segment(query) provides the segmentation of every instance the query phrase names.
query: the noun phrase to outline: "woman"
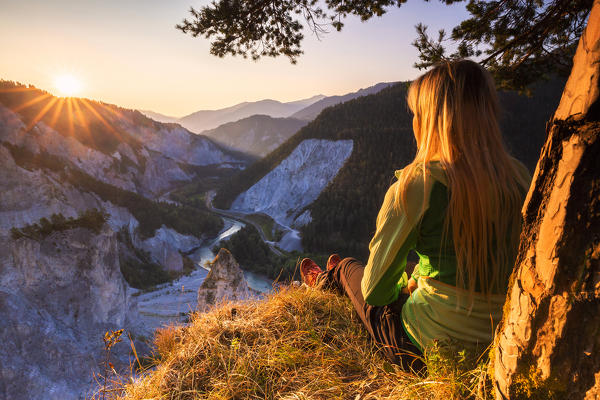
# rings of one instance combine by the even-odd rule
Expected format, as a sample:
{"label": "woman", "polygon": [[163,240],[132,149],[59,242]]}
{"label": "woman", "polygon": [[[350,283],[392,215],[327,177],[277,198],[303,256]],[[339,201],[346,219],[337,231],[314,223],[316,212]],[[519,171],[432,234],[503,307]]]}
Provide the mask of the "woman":
{"label": "woman", "polygon": [[[491,342],[495,327],[500,318],[510,273],[515,260],[520,230],[520,211],[530,180],[526,167],[507,154],[497,121],[499,109],[495,86],[489,73],[475,62],[462,60],[439,65],[414,81],[408,91],[408,105],[414,115],[413,128],[418,150],[415,159],[404,169],[396,172],[397,181],[389,188],[376,221],[376,231],[369,245],[370,254],[366,267],[352,257],[342,260],[336,255],[330,256],[326,271],[322,271],[311,259],[304,259],[301,264],[301,274],[308,285],[319,285],[337,288],[348,295],[371,336],[380,344],[391,361],[406,366],[436,340],[454,343],[467,348],[484,348]],[[407,255],[412,249],[418,254],[419,261],[409,280],[406,274]]]}

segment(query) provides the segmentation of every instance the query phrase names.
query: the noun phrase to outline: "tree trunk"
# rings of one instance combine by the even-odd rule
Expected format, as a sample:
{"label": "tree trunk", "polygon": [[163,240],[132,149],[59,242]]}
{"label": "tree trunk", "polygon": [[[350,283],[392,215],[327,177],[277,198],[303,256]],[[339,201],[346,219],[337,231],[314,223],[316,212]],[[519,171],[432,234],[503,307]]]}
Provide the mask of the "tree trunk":
{"label": "tree trunk", "polygon": [[574,59],[574,65],[558,108],[548,127],[548,138],[543,148],[523,210],[524,221],[518,258],[511,279],[503,319],[496,332],[494,368],[496,398],[501,399],[600,399],[600,95],[600,0],[595,0],[586,29],[580,40]]}

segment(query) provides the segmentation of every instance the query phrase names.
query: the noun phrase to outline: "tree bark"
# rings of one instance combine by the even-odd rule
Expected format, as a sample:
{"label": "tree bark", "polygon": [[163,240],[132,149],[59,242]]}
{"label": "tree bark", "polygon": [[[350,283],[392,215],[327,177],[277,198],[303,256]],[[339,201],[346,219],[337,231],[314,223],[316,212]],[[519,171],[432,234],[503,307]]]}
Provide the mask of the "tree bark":
{"label": "tree bark", "polygon": [[600,0],[595,0],[586,28],[580,40],[574,59],[574,65],[559,105],[548,127],[548,138],[543,148],[523,210],[524,221],[519,253],[510,283],[503,318],[496,332],[494,360],[495,391],[497,399],[600,399],[600,84]]}

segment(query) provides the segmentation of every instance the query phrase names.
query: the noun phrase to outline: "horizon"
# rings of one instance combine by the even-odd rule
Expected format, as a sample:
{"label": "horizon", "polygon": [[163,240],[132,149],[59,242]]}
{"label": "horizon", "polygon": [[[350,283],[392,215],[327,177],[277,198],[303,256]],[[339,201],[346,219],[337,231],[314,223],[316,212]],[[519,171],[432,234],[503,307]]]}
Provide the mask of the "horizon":
{"label": "horizon", "polygon": [[[3,8],[0,27],[0,47],[13,56],[0,59],[0,78],[33,86],[57,96],[68,93],[74,96],[116,105],[126,108],[149,111],[177,118],[202,110],[216,110],[242,103],[271,99],[285,103],[309,98],[319,94],[327,96],[344,95],[379,83],[412,80],[422,72],[412,67],[417,58],[417,50],[410,44],[416,37],[414,25],[423,21],[432,33],[442,28],[449,30],[468,15],[463,4],[448,5],[418,1],[409,2],[398,8],[390,6],[388,13],[364,23],[357,18],[348,18],[341,33],[333,31],[325,35],[319,42],[310,31],[305,30],[304,53],[293,66],[286,58],[265,58],[256,62],[238,57],[219,58],[208,54],[209,41],[203,38],[192,38],[175,29],[175,25],[188,15],[189,6],[199,7],[207,1],[176,0],[167,4],[154,0],[144,4],[143,8],[131,0],[81,3],[71,0],[58,0],[50,4],[37,0],[22,1],[17,3],[1,0]],[[23,20],[28,20],[27,31],[23,30]]]}

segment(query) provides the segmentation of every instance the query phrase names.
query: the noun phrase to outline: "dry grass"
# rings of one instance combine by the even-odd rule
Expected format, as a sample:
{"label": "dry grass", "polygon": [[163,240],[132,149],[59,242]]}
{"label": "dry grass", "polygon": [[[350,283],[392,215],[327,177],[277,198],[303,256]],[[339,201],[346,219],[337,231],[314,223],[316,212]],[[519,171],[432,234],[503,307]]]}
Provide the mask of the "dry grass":
{"label": "dry grass", "polygon": [[[304,287],[283,289],[264,300],[234,304],[230,303],[221,304],[210,312],[193,316],[191,324],[185,327],[171,327],[158,331],[154,341],[157,365],[130,384],[123,387],[121,398],[134,400],[149,399],[445,399],[462,398],[476,391],[486,370],[482,367],[474,370],[464,367],[465,360],[462,354],[454,354],[444,358],[439,351],[427,360],[429,375],[421,376],[403,371],[385,361],[371,342],[347,299],[331,293]],[[483,393],[472,398],[492,398]]]}

